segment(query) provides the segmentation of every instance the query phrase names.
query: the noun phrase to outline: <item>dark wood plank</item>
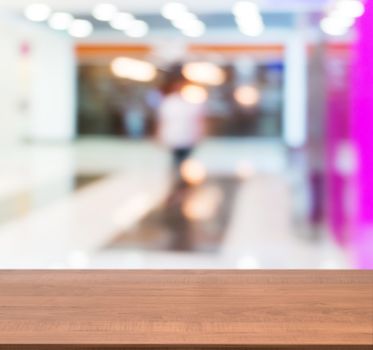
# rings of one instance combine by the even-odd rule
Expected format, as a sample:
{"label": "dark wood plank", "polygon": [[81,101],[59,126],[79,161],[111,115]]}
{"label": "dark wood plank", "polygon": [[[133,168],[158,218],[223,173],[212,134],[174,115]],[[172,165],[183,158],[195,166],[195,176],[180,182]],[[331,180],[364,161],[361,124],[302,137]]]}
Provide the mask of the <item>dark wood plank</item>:
{"label": "dark wood plank", "polygon": [[276,349],[352,349],[373,348],[373,271],[106,271],[0,271],[0,349],[100,349],[114,347],[122,349],[150,348],[157,349],[220,349],[224,348],[243,349],[271,348]]}

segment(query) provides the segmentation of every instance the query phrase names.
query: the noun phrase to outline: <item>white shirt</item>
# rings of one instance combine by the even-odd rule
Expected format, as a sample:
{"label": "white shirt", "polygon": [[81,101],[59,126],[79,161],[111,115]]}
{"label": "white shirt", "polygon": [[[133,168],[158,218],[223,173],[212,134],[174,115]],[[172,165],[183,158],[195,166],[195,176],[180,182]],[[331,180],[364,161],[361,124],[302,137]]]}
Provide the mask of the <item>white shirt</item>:
{"label": "white shirt", "polygon": [[203,130],[203,126],[204,104],[193,104],[187,101],[178,93],[173,93],[164,98],[160,106],[159,113],[159,136],[164,144],[172,148],[186,148],[194,146],[199,141],[202,136]]}

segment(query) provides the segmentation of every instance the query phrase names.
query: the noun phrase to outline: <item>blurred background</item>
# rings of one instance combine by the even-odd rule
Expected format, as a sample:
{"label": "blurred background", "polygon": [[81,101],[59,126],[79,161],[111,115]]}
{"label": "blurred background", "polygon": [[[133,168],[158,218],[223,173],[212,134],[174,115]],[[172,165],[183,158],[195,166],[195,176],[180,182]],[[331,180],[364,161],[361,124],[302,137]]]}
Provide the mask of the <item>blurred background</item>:
{"label": "blurred background", "polygon": [[337,269],[373,269],[373,40],[373,0],[260,0],[256,1],[214,0],[146,1],[46,0],[36,3],[26,0],[0,0],[0,268],[195,268],[272,269],[292,268]]}

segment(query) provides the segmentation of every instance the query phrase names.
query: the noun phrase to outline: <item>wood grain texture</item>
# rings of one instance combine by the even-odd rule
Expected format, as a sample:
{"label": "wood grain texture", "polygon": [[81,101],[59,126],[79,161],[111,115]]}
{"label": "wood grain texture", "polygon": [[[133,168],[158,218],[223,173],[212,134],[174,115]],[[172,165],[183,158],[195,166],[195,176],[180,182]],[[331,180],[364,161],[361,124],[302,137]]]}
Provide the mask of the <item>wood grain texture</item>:
{"label": "wood grain texture", "polygon": [[0,271],[0,349],[100,349],[113,347],[123,349],[149,348],[154,349],[220,349],[224,348],[243,349],[271,348],[276,349],[354,349],[373,348],[373,271],[135,271]]}

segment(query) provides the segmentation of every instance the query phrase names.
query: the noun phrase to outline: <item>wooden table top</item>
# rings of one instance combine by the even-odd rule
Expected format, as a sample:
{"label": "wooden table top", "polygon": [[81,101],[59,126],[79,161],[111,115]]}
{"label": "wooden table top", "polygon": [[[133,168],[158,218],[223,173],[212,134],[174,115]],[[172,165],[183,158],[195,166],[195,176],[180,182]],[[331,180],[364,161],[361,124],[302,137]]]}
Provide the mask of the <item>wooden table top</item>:
{"label": "wooden table top", "polygon": [[146,348],[220,349],[225,346],[243,349],[268,347],[301,349],[352,348],[373,348],[373,271],[163,271],[0,271],[0,348],[32,348],[63,349],[78,346],[95,349],[117,346],[123,349]]}

